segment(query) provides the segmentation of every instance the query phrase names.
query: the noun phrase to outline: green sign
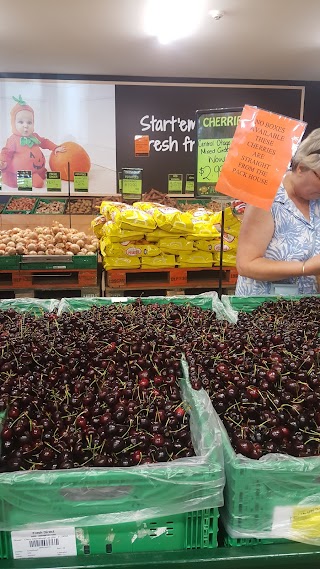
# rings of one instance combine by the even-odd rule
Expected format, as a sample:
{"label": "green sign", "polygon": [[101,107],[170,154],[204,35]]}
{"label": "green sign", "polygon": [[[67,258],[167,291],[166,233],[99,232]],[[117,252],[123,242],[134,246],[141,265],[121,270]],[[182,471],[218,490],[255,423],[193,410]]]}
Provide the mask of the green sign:
{"label": "green sign", "polygon": [[46,179],[47,191],[53,191],[58,192],[56,191],[61,191],[61,177],[60,172],[47,172],[46,175]]}
{"label": "green sign", "polygon": [[139,168],[122,168],[122,195],[124,199],[133,200],[141,200],[142,194],[142,177],[143,169]]}
{"label": "green sign", "polygon": [[171,194],[182,194],[183,186],[183,175],[181,174],[169,174],[168,177],[168,193]]}
{"label": "green sign", "polygon": [[185,193],[194,195],[194,182],[195,178],[194,174],[186,174]]}
{"label": "green sign", "polygon": [[217,198],[226,200],[227,196],[222,195],[214,190],[216,185],[231,142],[240,119],[242,109],[215,109],[209,110],[197,111],[196,116],[197,139],[196,142],[196,158],[197,162],[196,171],[196,196],[214,196]]}
{"label": "green sign", "polygon": [[28,170],[21,170],[17,171],[17,184],[18,190],[25,191],[32,191],[32,171]]}
{"label": "green sign", "polygon": [[122,187],[122,172],[120,172],[122,171],[118,172],[118,178],[117,178],[118,180],[117,193],[120,193],[121,195]]}
{"label": "green sign", "polygon": [[88,173],[84,172],[74,172],[74,191],[83,192],[88,192]]}

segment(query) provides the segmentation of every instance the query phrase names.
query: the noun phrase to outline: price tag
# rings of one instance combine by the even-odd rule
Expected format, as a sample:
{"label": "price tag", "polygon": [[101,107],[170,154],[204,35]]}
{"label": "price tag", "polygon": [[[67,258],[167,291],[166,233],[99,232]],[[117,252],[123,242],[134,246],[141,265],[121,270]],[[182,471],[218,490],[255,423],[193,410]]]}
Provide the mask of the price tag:
{"label": "price tag", "polygon": [[21,170],[17,171],[17,184],[18,190],[27,191],[32,191],[32,171],[28,170]]}
{"label": "price tag", "polygon": [[186,174],[185,193],[194,195],[195,174]]}
{"label": "price tag", "polygon": [[47,190],[48,192],[53,191],[58,192],[56,191],[61,191],[61,177],[60,172],[47,172],[46,175],[46,180]]}
{"label": "price tag", "polygon": [[168,177],[168,193],[171,194],[182,193],[183,185],[183,175],[181,174],[169,174]]}
{"label": "price tag", "polygon": [[88,173],[84,172],[74,172],[74,191],[84,192],[88,192]]}
{"label": "price tag", "polygon": [[142,196],[142,174],[143,170],[140,168],[122,168],[122,195],[124,199],[136,200],[140,200]]}
{"label": "price tag", "polygon": [[70,527],[60,528],[41,530],[32,530],[12,531],[11,536],[13,556],[16,559],[36,558],[64,556],[77,556],[75,528]]}

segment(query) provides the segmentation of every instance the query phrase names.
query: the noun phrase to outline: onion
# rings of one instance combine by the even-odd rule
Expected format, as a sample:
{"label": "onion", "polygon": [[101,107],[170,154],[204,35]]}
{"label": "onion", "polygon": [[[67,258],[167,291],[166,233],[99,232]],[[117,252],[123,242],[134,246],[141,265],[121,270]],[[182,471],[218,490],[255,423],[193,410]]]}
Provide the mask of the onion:
{"label": "onion", "polygon": [[70,251],[74,254],[78,254],[80,251],[80,247],[76,244],[72,244],[70,247]]}

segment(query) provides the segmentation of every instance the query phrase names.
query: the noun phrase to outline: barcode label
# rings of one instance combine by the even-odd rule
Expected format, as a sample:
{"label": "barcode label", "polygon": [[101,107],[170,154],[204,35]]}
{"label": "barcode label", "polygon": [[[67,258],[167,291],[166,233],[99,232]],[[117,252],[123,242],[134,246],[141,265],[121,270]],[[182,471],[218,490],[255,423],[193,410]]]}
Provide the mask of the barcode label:
{"label": "barcode label", "polygon": [[75,528],[65,527],[67,528],[58,528],[42,530],[31,530],[15,531],[11,532],[12,549],[14,559],[37,558],[44,557],[77,556],[76,543]]}
{"label": "barcode label", "polygon": [[59,544],[60,543],[58,538],[49,538],[47,539],[40,539],[30,540],[29,542],[29,546],[32,547],[43,547],[58,546]]}

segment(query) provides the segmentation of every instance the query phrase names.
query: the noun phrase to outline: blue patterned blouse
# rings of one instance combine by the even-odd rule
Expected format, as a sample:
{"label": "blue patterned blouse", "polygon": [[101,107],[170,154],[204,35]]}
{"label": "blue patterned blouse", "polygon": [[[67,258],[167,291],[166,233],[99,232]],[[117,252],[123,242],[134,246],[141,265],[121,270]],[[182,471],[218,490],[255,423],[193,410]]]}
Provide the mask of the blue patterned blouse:
{"label": "blue patterned blouse", "polygon": [[[320,200],[316,200],[310,201],[310,221],[307,221],[303,215],[288,196],[286,191],[283,186],[280,186],[273,203],[271,210],[275,227],[273,236],[265,252],[265,257],[273,260],[304,261],[313,256],[320,253]],[[263,296],[273,293],[273,283],[255,280],[250,278],[239,276],[237,282],[235,294],[238,296]],[[297,294],[312,294],[317,293],[317,284],[314,276],[304,277],[300,276],[279,281],[275,284],[285,283],[297,286]]]}

